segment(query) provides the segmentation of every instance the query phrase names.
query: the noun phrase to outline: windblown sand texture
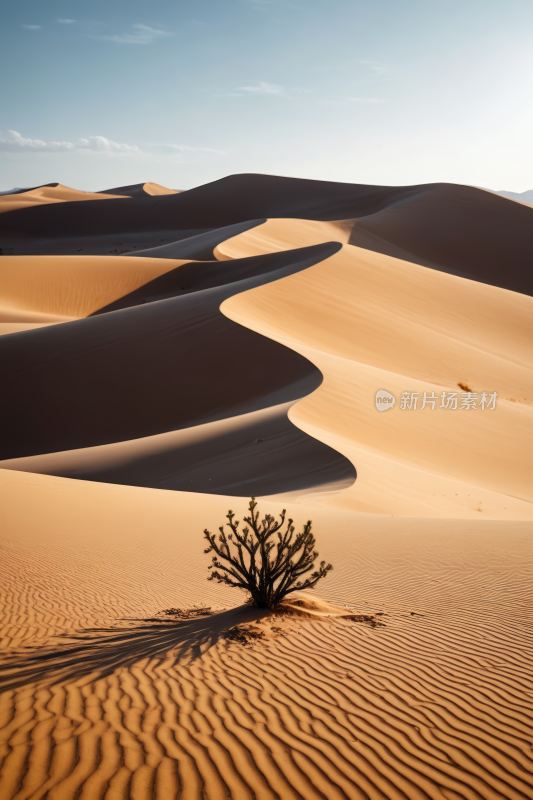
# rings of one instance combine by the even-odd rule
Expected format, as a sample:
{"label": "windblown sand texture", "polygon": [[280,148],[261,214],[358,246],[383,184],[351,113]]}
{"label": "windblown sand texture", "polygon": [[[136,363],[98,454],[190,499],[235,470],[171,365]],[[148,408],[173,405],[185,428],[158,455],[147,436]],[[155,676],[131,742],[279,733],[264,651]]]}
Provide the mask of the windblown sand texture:
{"label": "windblown sand texture", "polygon": [[[482,190],[446,184],[409,187],[374,187],[239,174],[183,193],[148,183],[89,194],[53,185],[1,197],[0,340],[2,438],[0,442],[1,543],[0,800],[267,798],[513,799],[533,797],[533,714],[531,605],[533,509],[533,279],[533,208]],[[252,493],[264,512],[287,510],[298,526],[311,517],[320,553],[335,569],[304,602],[311,611],[303,616],[275,617],[243,605],[240,593],[208,581],[202,529],[216,530],[230,507],[242,518]],[[374,392],[463,392],[458,384],[500,395],[496,410],[375,410]],[[195,607],[216,612],[190,620],[162,613],[163,609]]]}

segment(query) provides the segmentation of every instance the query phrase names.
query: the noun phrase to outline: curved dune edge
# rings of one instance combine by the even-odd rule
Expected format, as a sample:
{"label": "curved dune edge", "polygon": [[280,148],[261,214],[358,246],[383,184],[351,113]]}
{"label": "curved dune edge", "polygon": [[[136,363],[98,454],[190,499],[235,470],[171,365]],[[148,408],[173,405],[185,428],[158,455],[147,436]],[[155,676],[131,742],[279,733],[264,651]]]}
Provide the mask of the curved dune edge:
{"label": "curved dune edge", "polygon": [[143,184],[143,189],[146,194],[153,196],[177,194],[181,191],[177,190],[170,189],[159,184],[151,182],[146,182],[148,183]]}
{"label": "curved dune edge", "polygon": [[[205,581],[207,557],[201,554],[201,528],[217,526],[226,510],[229,498],[104,485],[0,470],[4,507],[4,577],[0,591],[3,644],[12,648],[0,680],[16,675],[23,684],[0,695],[0,793],[7,800],[37,794],[54,798],[235,798],[419,798],[525,800],[532,794],[532,698],[526,687],[533,648],[525,614],[530,584],[530,524],[418,519],[388,518],[294,505],[287,508],[297,521],[312,515],[320,542],[320,554],[337,566],[324,583],[321,596],[358,614],[381,614],[385,628],[341,621],[289,620],[281,636],[247,648],[220,635],[237,622],[254,618],[236,608],[191,629],[163,630],[140,620],[168,607],[202,602],[222,609],[235,603],[235,593]],[[30,659],[37,652],[48,656],[40,671]],[[23,685],[28,667],[34,683]],[[82,646],[73,661],[68,649]],[[240,515],[245,504],[230,502]],[[81,628],[88,638],[72,638]],[[55,632],[68,638],[49,640]]]}
{"label": "curved dune edge", "polygon": [[[1,398],[5,414],[11,418],[11,434],[4,439],[1,465],[11,469],[136,486],[243,496],[270,494],[329,495],[351,484],[357,475],[349,459],[291,424],[286,414],[291,403],[315,389],[322,377],[307,359],[228,320],[218,309],[222,300],[233,293],[306,267],[339,248],[336,244],[226,263],[170,262],[178,266],[120,298],[121,313],[113,313],[118,303],[112,303],[88,319],[76,321],[65,327],[4,341],[1,347],[11,389]],[[54,259],[25,259],[42,267],[39,279],[54,300],[84,298],[84,286],[104,268],[104,277],[109,283],[117,271],[134,279],[138,270],[133,259],[61,258],[59,274],[44,267],[56,266]],[[47,391],[37,412],[34,405],[35,387],[41,385],[46,375]],[[245,384],[226,381],[231,371],[247,376]],[[225,386],[223,394],[212,393],[212,386]],[[203,384],[199,384],[198,363],[202,363]],[[23,275],[22,286],[35,285]]]}
{"label": "curved dune edge", "polygon": [[0,196],[0,213],[41,205],[59,203],[89,200],[118,199],[120,195],[108,195],[81,191],[58,184],[55,186],[43,186],[16,194]]}
{"label": "curved dune edge", "polygon": [[[153,248],[147,248],[128,255],[132,257],[188,258],[198,260],[211,261],[215,258],[219,260],[231,260],[217,256],[217,247],[220,243],[233,238],[238,233],[263,224],[267,220],[248,220],[237,224],[206,231],[170,243],[166,245],[159,245]],[[252,255],[260,255],[275,252],[281,252],[284,248],[277,248],[276,250],[268,249],[255,251]],[[323,239],[310,242],[310,244],[320,243],[331,240],[332,239]]]}
{"label": "curved dune edge", "polygon": [[333,241],[341,243],[348,243],[356,220],[344,220],[329,222],[289,218],[290,219],[269,219],[256,227],[227,239],[216,246],[213,252],[215,257],[222,261],[288,250]]}
{"label": "curved dune edge", "polygon": [[[516,519],[533,519],[533,495],[529,476],[528,454],[533,451],[532,430],[533,373],[530,348],[533,301],[527,297],[347,245],[338,253],[303,272],[227,299],[220,308],[228,317],[294,349],[311,360],[326,377],[322,386],[290,411],[293,423],[348,456],[358,471],[358,481],[331,501],[362,511],[458,517],[477,516]],[[435,393],[458,390],[458,381],[467,381],[475,391],[499,391],[500,401],[497,411],[446,411],[439,408],[407,412],[397,407],[381,415],[374,407],[374,392],[385,387],[399,399],[403,391]],[[259,228],[241,234],[230,253],[256,248]]]}
{"label": "curved dune edge", "polygon": [[[292,424],[288,418],[288,411],[296,400],[216,421],[155,435],[93,447],[0,461],[0,468],[85,480],[166,490],[214,494],[238,497],[276,495],[281,500],[286,497],[307,499],[331,495],[351,485],[357,476],[350,461]],[[315,387],[301,385],[302,394]]]}

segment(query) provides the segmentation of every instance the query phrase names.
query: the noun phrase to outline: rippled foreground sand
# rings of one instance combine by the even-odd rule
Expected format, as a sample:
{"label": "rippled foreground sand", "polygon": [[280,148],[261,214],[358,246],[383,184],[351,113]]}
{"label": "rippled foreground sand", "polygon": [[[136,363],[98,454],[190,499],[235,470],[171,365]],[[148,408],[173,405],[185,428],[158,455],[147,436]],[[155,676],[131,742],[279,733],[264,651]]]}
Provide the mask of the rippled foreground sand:
{"label": "rippled foreground sand", "polygon": [[[533,715],[531,598],[533,517],[531,208],[480,190],[460,186],[368,187],[253,176],[235,176],[179,194],[150,183],[89,195],[55,185],[0,198],[0,334],[3,435],[0,444],[1,544],[0,799],[7,798],[328,798],[529,798],[533,796]],[[328,616],[274,618],[243,605],[240,594],[208,581],[201,530],[218,528],[230,506],[241,516],[252,493],[266,512],[287,509],[298,525],[312,518],[321,556],[335,565],[313,596],[375,622]],[[460,382],[475,392],[499,392],[496,410],[374,410],[374,392],[461,392]],[[163,615],[163,609],[207,606],[217,613],[189,620]],[[261,632],[262,638],[244,642],[231,636],[236,624]]]}

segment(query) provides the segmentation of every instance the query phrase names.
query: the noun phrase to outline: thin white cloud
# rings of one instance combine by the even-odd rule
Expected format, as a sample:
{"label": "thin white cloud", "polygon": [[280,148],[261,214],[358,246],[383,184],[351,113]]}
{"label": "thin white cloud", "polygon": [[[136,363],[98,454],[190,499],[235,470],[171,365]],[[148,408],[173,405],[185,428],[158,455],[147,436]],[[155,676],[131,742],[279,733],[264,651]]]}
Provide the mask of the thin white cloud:
{"label": "thin white cloud", "polygon": [[261,81],[256,84],[245,86],[240,86],[228,91],[223,91],[215,92],[215,96],[220,97],[271,96],[275,96],[287,98],[309,93],[310,89],[299,87],[288,87]]}
{"label": "thin white cloud", "polygon": [[344,100],[348,103],[352,103],[375,104],[379,104],[384,101],[376,98],[351,97],[349,97]]}
{"label": "thin white cloud", "polygon": [[234,91],[241,93],[252,95],[270,95],[287,96],[286,90],[281,86],[262,81],[257,84],[252,86],[247,86],[237,87]]}
{"label": "thin white cloud", "polygon": [[75,143],[66,141],[60,142],[47,142],[36,139],[25,138],[15,131],[9,130],[6,137],[0,137],[0,151],[15,153],[19,152],[32,153],[87,152],[115,154],[138,155],[143,153],[137,146],[113,142],[113,141],[101,136],[92,136],[80,139]]}
{"label": "thin white cloud", "polygon": [[370,60],[360,60],[359,63],[363,65],[371,71],[376,75],[381,75],[386,73],[390,71],[389,67],[381,62]]}
{"label": "thin white cloud", "polygon": [[237,87],[230,92],[226,93],[220,96],[256,96],[267,95],[285,97],[292,97],[297,95],[308,94],[311,90],[301,87],[289,87],[262,81],[257,84]]}
{"label": "thin white cloud", "polygon": [[42,26],[40,25],[22,25],[21,27],[25,29],[32,30],[36,30],[41,29]]}
{"label": "thin white cloud", "polygon": [[179,152],[196,152],[194,151],[209,152],[219,154],[225,154],[225,151],[212,148],[166,143],[145,143],[144,147],[154,148],[165,151],[165,150]]}
{"label": "thin white cloud", "polygon": [[143,152],[135,145],[130,145],[122,143],[118,143],[101,136],[89,136],[91,137],[79,139],[79,144],[76,149],[83,150],[87,150],[100,153],[123,154],[140,154]]}
{"label": "thin white cloud", "polygon": [[76,142],[62,141],[56,141],[46,142],[42,140],[26,138],[16,131],[9,130],[5,137],[0,136],[0,152],[15,153],[63,153],[67,152],[100,154],[112,156],[142,156],[148,158],[178,153],[197,152],[206,152],[220,154],[226,154],[222,151],[212,148],[169,143],[147,143],[141,146],[115,142],[103,136],[91,136],[80,138]]}
{"label": "thin white cloud", "polygon": [[132,26],[134,29],[133,33],[129,33],[110,35],[105,35],[94,37],[102,40],[127,44],[150,44],[157,39],[172,37],[174,33],[158,29],[142,24],[135,24]]}
{"label": "thin white cloud", "polygon": [[72,24],[76,22],[76,20],[72,19],[63,19],[59,18],[61,19],[57,19],[57,22],[61,24]]}
{"label": "thin white cloud", "polygon": [[41,140],[25,138],[19,133],[15,131],[9,130],[6,138],[0,137],[0,150],[4,152],[63,152],[75,149],[75,144],[68,142],[45,142]]}

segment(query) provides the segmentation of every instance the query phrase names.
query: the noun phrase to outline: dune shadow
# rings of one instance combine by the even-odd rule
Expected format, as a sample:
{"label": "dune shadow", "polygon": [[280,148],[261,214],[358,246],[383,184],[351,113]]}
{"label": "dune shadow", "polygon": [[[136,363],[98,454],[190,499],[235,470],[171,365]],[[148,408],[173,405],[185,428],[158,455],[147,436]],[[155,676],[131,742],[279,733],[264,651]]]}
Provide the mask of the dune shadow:
{"label": "dune shadow", "polygon": [[[0,664],[0,693],[35,683],[50,685],[66,682],[72,682],[97,672],[97,679],[108,676],[118,669],[128,667],[146,659],[164,659],[171,655],[177,663],[189,664],[226,636],[232,627],[240,623],[256,620],[268,613],[263,610],[244,605],[236,608],[191,620],[181,620],[158,618],[130,620],[137,624],[127,628],[95,628],[57,637],[66,641],[52,647],[46,645],[23,654],[19,652],[12,654]],[[72,640],[78,640],[79,644],[72,644]]]}

